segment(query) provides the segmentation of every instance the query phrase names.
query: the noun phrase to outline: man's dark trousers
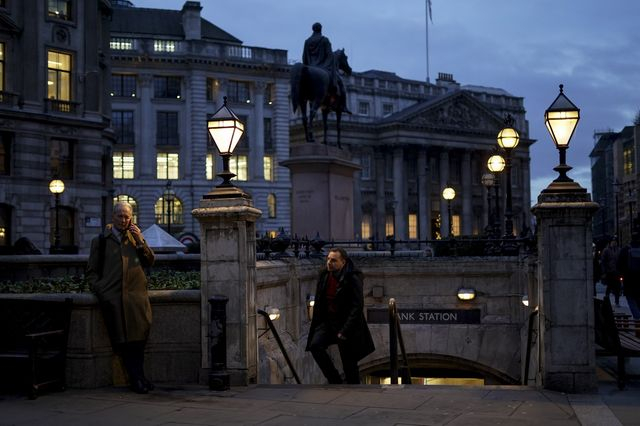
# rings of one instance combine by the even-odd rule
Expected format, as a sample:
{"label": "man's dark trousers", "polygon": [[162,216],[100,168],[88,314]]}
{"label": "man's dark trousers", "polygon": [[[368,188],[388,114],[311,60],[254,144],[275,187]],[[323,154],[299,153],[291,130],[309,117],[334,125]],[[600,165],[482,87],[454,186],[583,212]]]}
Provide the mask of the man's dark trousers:
{"label": "man's dark trousers", "polygon": [[326,324],[321,324],[315,330],[311,344],[309,348],[313,357],[330,384],[341,384],[342,380],[338,371],[335,367],[332,360],[327,352],[327,348],[333,344],[337,344],[339,351],[345,374],[345,381],[349,384],[360,384],[358,361],[353,355],[346,340],[337,339],[337,331]]}

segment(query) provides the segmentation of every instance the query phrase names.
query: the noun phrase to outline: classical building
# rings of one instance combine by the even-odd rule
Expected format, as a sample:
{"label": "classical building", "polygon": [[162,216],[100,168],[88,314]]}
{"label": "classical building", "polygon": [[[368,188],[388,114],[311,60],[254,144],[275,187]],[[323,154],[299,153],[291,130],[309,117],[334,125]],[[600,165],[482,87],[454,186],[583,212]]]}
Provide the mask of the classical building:
{"label": "classical building", "polygon": [[624,127],[620,132],[609,131],[597,134],[597,139],[594,147],[590,155],[591,160],[592,190],[593,198],[600,206],[593,219],[593,236],[596,241],[616,236],[621,244],[625,244],[630,241],[631,233],[634,227],[640,226],[637,209],[640,193],[638,174],[638,156],[640,140],[640,125]]}
{"label": "classical building", "polygon": [[[341,140],[362,168],[355,180],[354,197],[354,238],[382,238],[392,235],[401,240],[441,238],[448,235],[448,206],[441,194],[444,187],[450,184],[457,193],[451,204],[453,234],[469,236],[481,234],[491,219],[495,219],[495,192],[499,193],[500,221],[504,220],[506,176],[498,176],[499,189],[488,194],[481,182],[482,175],[487,172],[487,159],[495,153],[497,133],[504,127],[505,115],[510,114],[515,120],[514,127],[520,132],[520,143],[512,153],[512,197],[514,229],[517,234],[530,227],[530,170],[529,147],[535,141],[530,139],[522,98],[500,89],[475,86],[462,86],[454,80],[452,75],[441,73],[435,84],[403,79],[392,73],[373,70],[344,77],[348,93],[348,106],[354,115],[343,117]],[[300,119],[296,119],[292,128],[292,143],[303,143],[304,139]],[[329,143],[335,143],[335,123],[329,124]],[[316,129],[316,137],[322,133],[322,129]]]}
{"label": "classical building", "polygon": [[237,175],[234,181],[253,197],[254,203],[263,213],[257,224],[257,231],[274,233],[281,227],[290,228],[290,182],[288,169],[278,166],[278,162],[289,157],[288,53],[283,50],[246,46],[238,39],[201,17],[200,2],[187,1],[181,10],[144,9],[131,7],[122,1],[114,7],[111,28],[111,54],[112,68],[111,85],[112,123],[116,138],[112,154],[113,160],[114,198],[131,202],[135,208],[135,219],[143,229],[157,223],[185,242],[199,237],[199,226],[190,213],[197,207],[202,196],[218,183],[216,173],[221,171],[221,161],[206,129],[207,116],[216,112],[227,96],[227,104],[245,124],[245,132],[231,160],[231,171]]}
{"label": "classical building", "polygon": [[[111,203],[107,193],[110,185],[110,150],[112,135],[109,128],[110,100],[106,95],[110,72],[108,68],[110,4],[107,0],[91,0],[83,1],[60,0],[56,1],[0,1],[0,253],[9,253],[18,238],[27,237],[41,252],[48,252],[54,242],[57,227],[59,238],[58,248],[73,252],[88,246],[90,239],[99,232]],[[65,187],[56,204],[54,195],[49,190],[49,182],[55,178],[62,180]]]}

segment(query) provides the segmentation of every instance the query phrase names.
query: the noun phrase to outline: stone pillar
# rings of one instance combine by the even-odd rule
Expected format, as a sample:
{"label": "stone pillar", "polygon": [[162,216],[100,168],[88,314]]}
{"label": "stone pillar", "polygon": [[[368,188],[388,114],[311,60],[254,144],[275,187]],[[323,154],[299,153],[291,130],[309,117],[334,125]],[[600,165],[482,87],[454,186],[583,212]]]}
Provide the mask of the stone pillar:
{"label": "stone pillar", "polygon": [[462,157],[461,168],[462,192],[462,203],[461,234],[467,236],[472,235],[473,231],[472,197],[471,159],[471,153],[469,150],[465,150]]}
{"label": "stone pillar", "polygon": [[360,169],[359,165],[351,161],[350,156],[347,151],[323,144],[313,144],[307,143],[292,145],[289,159],[279,163],[291,170],[292,190],[292,234],[296,234],[300,237],[307,236],[310,240],[318,234],[325,240],[352,240],[354,236],[353,204],[354,173]]}
{"label": "stone pillar", "polygon": [[258,351],[256,321],[256,259],[255,222],[261,215],[261,211],[253,207],[250,197],[243,193],[233,198],[215,197],[217,187],[202,199],[199,207],[191,212],[200,223],[201,251],[201,366],[204,372],[208,372],[211,366],[210,341],[209,343],[210,310],[208,299],[220,295],[228,297],[227,312],[227,365],[232,385],[244,386],[249,384],[256,383]]}
{"label": "stone pillar", "polygon": [[448,151],[444,150],[440,153],[439,167],[440,169],[440,186],[438,189],[438,193],[440,201],[440,215],[441,219],[440,224],[440,233],[443,238],[450,236],[450,225],[448,215],[448,205],[446,200],[442,196],[442,191],[449,182],[449,155]]}
{"label": "stone pillar", "polygon": [[407,208],[405,192],[406,192],[404,166],[404,149],[401,147],[396,147],[393,152],[393,183],[394,205],[394,234],[396,239],[404,240],[408,240],[407,225]]}
{"label": "stone pillar", "polygon": [[385,181],[385,157],[383,152],[376,151],[375,156],[376,195],[376,213],[374,221],[375,230],[374,233],[374,237],[381,240],[386,237],[386,204]]}
{"label": "stone pillar", "polygon": [[430,176],[429,172],[428,163],[427,151],[422,149],[418,152],[417,167],[417,171],[418,187],[419,191],[418,196],[418,209],[419,213],[418,217],[419,239],[422,240],[430,239],[431,223],[431,208],[430,204],[431,194]]}
{"label": "stone pillar", "polygon": [[538,202],[532,209],[537,219],[539,266],[537,299],[539,303],[540,380],[545,388],[570,393],[589,392],[597,389],[594,334],[594,316],[592,272],[592,241],[591,218],[599,206],[591,201],[589,194],[575,182],[554,182],[538,196]]}

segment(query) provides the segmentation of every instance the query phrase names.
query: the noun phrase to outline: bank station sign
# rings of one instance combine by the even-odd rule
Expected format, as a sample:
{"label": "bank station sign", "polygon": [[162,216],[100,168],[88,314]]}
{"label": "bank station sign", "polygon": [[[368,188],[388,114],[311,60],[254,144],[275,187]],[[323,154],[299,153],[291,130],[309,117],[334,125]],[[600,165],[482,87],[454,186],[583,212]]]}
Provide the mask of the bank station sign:
{"label": "bank station sign", "polygon": [[[398,314],[401,324],[480,324],[480,309],[467,309],[463,310],[455,309],[399,309]],[[380,308],[371,308],[367,310],[367,322],[374,324],[389,323],[389,313],[388,309]]]}

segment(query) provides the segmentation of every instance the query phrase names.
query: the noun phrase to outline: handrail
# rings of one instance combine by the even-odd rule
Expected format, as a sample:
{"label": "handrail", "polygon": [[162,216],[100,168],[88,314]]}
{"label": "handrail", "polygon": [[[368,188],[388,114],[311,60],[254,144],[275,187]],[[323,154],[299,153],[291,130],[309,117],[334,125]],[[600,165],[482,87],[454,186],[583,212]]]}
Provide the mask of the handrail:
{"label": "handrail", "polygon": [[536,307],[529,315],[527,340],[525,365],[524,374],[522,381],[523,386],[528,384],[531,353],[532,339],[534,323],[534,317],[539,314],[539,307]]}
{"label": "handrail", "polygon": [[396,302],[394,298],[390,298],[389,303],[389,322],[390,362],[390,378],[391,384],[398,384],[398,355],[397,351],[399,343],[403,360],[402,373],[402,380],[403,384],[411,384],[411,373],[401,330],[399,316],[398,317]]}
{"label": "handrail", "polygon": [[286,350],[272,321],[267,312],[261,309],[257,309],[257,313],[261,315],[265,318],[268,327],[272,332],[274,337],[294,377],[298,385],[302,383],[290,359]]}

